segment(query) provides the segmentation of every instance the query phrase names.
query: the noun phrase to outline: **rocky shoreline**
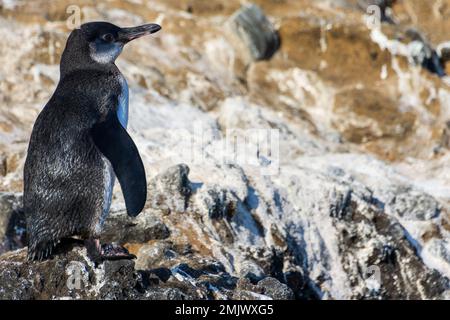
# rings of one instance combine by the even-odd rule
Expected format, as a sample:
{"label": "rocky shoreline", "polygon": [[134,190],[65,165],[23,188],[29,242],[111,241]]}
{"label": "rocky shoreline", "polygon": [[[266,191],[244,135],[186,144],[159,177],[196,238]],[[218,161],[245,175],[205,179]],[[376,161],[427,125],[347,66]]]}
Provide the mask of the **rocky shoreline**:
{"label": "rocky shoreline", "polygon": [[[135,219],[128,217],[123,209],[116,208],[106,223],[102,241],[123,244],[138,258],[134,261],[108,261],[96,268],[87,257],[85,249],[77,245],[65,245],[51,260],[43,262],[26,262],[26,248],[8,252],[0,256],[0,297],[6,299],[84,298],[89,299],[281,299],[305,299],[334,298],[332,290],[325,296],[317,287],[317,281],[321,281],[322,288],[348,290],[346,298],[369,299],[439,299],[447,297],[449,283],[448,278],[428,267],[418,255],[418,250],[399,220],[424,221],[436,218],[440,213],[438,204],[426,195],[402,188],[393,191],[391,202],[383,201],[388,207],[384,207],[368,188],[353,182],[326,179],[321,175],[304,172],[306,183],[311,190],[299,200],[304,211],[310,205],[318,205],[322,208],[311,216],[306,213],[310,223],[300,216],[271,218],[265,210],[250,214],[251,194],[244,194],[240,200],[232,190],[203,187],[195,190],[188,176],[189,168],[185,165],[177,165],[158,176],[149,183],[152,196],[145,211]],[[13,205],[21,200],[9,194],[1,196],[2,210],[0,217],[13,217],[18,226],[23,226],[19,209]],[[308,225],[313,229],[312,222],[317,219],[323,229],[330,228],[328,238],[321,238],[323,248],[311,248],[311,230],[297,233]],[[13,250],[24,237],[22,228],[12,228],[17,234],[9,232],[2,247]],[[340,283],[335,279],[325,277],[336,272],[336,262],[333,258],[339,259],[339,266],[348,278],[348,283]],[[78,272],[78,281],[86,281],[85,287],[78,290],[71,290],[67,286],[74,272]],[[332,257],[327,245],[335,245],[339,257]],[[316,261],[305,262],[312,254],[320,254]],[[318,280],[315,268],[320,268],[324,279]],[[248,235],[250,229],[265,242],[254,240],[255,235]],[[307,186],[299,182],[298,188],[303,189]],[[392,210],[395,216],[387,215]]]}
{"label": "rocky shoreline", "polygon": [[[111,261],[95,268],[89,261],[83,247],[73,242],[47,262],[26,263],[26,233],[21,201],[23,162],[32,125],[58,82],[58,63],[69,30],[67,8],[75,1],[0,1],[0,35],[4,41],[0,48],[0,299],[446,299],[450,299],[450,77],[449,45],[450,1],[258,0],[243,7],[240,1],[198,0],[111,1],[106,4],[87,0],[76,1],[83,21],[106,20],[125,26],[157,21],[164,29],[153,38],[130,45],[117,62],[130,86],[130,117],[129,130],[142,155],[147,174],[148,200],[144,211],[135,220],[127,217],[119,185],[115,189],[111,214],[107,220],[102,241],[120,243],[138,258],[133,261]],[[367,8],[377,4],[382,10],[382,24],[374,28]],[[229,140],[246,141],[239,153],[227,153]],[[263,133],[266,140],[253,139]]]}

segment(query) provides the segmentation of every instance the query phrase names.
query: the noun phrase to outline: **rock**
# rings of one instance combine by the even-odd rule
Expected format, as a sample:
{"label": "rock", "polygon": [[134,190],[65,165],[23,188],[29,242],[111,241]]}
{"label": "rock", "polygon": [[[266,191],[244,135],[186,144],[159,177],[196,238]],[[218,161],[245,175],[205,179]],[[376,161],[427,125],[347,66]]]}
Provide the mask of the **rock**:
{"label": "rock", "polygon": [[125,260],[119,261],[109,261],[96,268],[86,255],[86,250],[76,247],[66,253],[58,255],[53,259],[43,262],[26,262],[26,249],[10,252],[0,257],[0,284],[0,299],[7,299],[133,299],[137,298],[138,294],[136,290],[137,278],[133,271],[134,262]]}
{"label": "rock", "polygon": [[264,270],[256,263],[252,261],[246,261],[242,263],[239,273],[241,277],[249,279],[252,283],[255,283],[264,278],[265,276]]}
{"label": "rock", "polygon": [[333,116],[333,121],[338,131],[342,133],[344,139],[356,143],[365,143],[385,137],[402,140],[407,138],[412,131],[415,120],[414,114],[407,112],[399,112],[394,101],[388,99],[380,98],[380,93],[374,90],[366,89],[350,89],[350,91],[345,90],[336,95]]}
{"label": "rock", "polygon": [[0,154],[0,176],[5,176],[7,172],[7,159],[6,155],[2,154]]}
{"label": "rock", "polygon": [[149,197],[148,201],[153,208],[157,208],[167,213],[174,212],[184,212],[187,208],[187,203],[192,192],[192,188],[190,182],[187,177],[189,173],[189,167],[183,163],[172,167],[157,176],[150,182],[149,189]]}
{"label": "rock", "polygon": [[174,252],[170,243],[158,241],[146,244],[140,247],[137,253],[136,268],[141,270],[145,270],[151,268],[156,268],[164,265],[163,263],[176,257],[178,253]]}
{"label": "rock", "polygon": [[287,270],[284,275],[286,281],[286,285],[291,288],[295,295],[296,300],[297,299],[309,300],[314,299],[319,299],[313,291],[308,292],[307,287],[306,280],[303,274],[300,270]]}
{"label": "rock", "polygon": [[449,30],[450,23],[447,18],[450,12],[449,4],[448,0],[439,1],[434,5],[418,0],[413,0],[408,2],[400,1],[396,1],[392,8],[393,14],[396,18],[397,23],[403,26],[410,26],[412,25],[428,37],[433,47],[444,41],[448,41],[448,35],[444,30]]}
{"label": "rock", "polygon": [[450,61],[450,41],[446,42],[445,42],[438,45],[436,51],[441,60],[443,64],[445,64]]}
{"label": "rock", "polygon": [[408,46],[409,54],[415,64],[420,65],[427,69],[431,72],[436,74],[441,77],[445,76],[445,72],[444,67],[438,55],[434,49],[427,43],[421,39],[419,40],[415,40],[409,43]]}
{"label": "rock", "polygon": [[399,188],[399,190],[395,193],[395,197],[391,200],[390,205],[391,209],[394,213],[407,220],[426,221],[435,218],[439,215],[440,209],[439,204],[434,198],[429,195],[419,191],[408,188]]}
{"label": "rock", "polygon": [[229,191],[221,188],[216,185],[210,188],[203,199],[204,207],[207,211],[209,218],[214,219],[219,219],[230,218],[234,215],[239,199]]}
{"label": "rock", "polygon": [[265,15],[261,8],[254,4],[244,6],[230,17],[229,22],[231,29],[238,37],[242,43],[247,49],[252,59],[255,60],[270,59],[280,46],[280,40],[278,35],[273,26]]}
{"label": "rock", "polygon": [[14,211],[13,207],[18,204],[19,200],[14,194],[6,193],[1,193],[0,196],[0,239],[4,239],[5,236],[7,232],[7,230],[11,215]]}
{"label": "rock", "polygon": [[286,285],[281,283],[276,279],[271,277],[267,277],[258,282],[257,287],[261,288],[263,294],[270,296],[273,300],[290,300],[294,298],[294,295],[291,289]]}
{"label": "rock", "polygon": [[26,236],[25,232],[26,224],[24,214],[22,210],[22,198],[20,194],[6,193],[0,193],[0,254],[10,250],[14,250],[23,247],[26,242]]}
{"label": "rock", "polygon": [[235,293],[233,298],[239,300],[265,300],[269,299],[278,300],[290,300],[294,298],[293,291],[289,287],[284,284],[280,283],[277,279],[270,277],[266,277],[258,282],[256,285],[251,284],[248,279],[243,279],[239,280],[237,287],[238,289]]}
{"label": "rock", "polygon": [[144,243],[151,240],[162,239],[169,237],[170,231],[166,225],[159,219],[145,212],[141,213],[137,218],[130,218],[125,211],[112,212],[105,223],[101,236],[102,241],[107,242],[116,242],[121,244],[130,243]]}
{"label": "rock", "polygon": [[[14,300],[23,299],[104,299],[108,300],[139,299],[226,299],[231,297],[236,289],[237,279],[228,274],[214,262],[208,262],[199,260],[200,264],[195,269],[186,263],[178,264],[171,268],[158,268],[138,271],[134,269],[134,261],[127,260],[106,261],[95,267],[86,254],[86,250],[75,244],[65,243],[59,250],[58,254],[49,260],[41,262],[27,262],[26,257],[26,248],[16,251],[12,251],[0,257],[0,299],[10,299]],[[277,299],[287,299],[291,297],[286,287],[275,280],[267,280],[251,290],[262,291],[267,291],[270,296]]]}

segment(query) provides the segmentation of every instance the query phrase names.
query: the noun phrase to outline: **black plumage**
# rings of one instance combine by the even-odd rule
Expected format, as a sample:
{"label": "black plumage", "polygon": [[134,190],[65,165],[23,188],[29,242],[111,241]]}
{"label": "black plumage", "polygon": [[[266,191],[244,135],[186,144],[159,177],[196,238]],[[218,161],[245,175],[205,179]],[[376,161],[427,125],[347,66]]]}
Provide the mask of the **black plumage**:
{"label": "black plumage", "polygon": [[54,93],[39,115],[33,128],[24,169],[24,208],[27,220],[27,230],[29,246],[28,253],[29,259],[42,259],[48,257],[57,243],[63,238],[77,236],[88,241],[97,241],[98,257],[102,254],[98,242],[103,222],[108,214],[115,174],[121,185],[129,215],[135,216],[142,210],[146,199],[146,184],[144,167],[136,147],[117,115],[120,108],[128,107],[128,101],[124,107],[121,99],[128,89],[124,85],[124,78],[114,63],[124,44],[137,37],[158,31],[160,27],[153,24],[132,28],[121,28],[105,22],[83,24],[80,29],[73,30],[68,39],[60,64],[60,80]]}

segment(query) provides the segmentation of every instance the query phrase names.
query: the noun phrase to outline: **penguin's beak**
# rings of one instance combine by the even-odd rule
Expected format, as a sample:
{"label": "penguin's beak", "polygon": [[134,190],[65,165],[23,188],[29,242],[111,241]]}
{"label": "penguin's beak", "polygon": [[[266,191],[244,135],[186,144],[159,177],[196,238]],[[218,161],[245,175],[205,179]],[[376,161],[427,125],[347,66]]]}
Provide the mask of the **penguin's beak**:
{"label": "penguin's beak", "polygon": [[126,43],[137,38],[150,34],[155,33],[161,29],[161,26],[157,24],[145,24],[147,25],[136,26],[138,27],[121,28],[121,29],[118,34],[118,41],[123,42],[121,43]]}

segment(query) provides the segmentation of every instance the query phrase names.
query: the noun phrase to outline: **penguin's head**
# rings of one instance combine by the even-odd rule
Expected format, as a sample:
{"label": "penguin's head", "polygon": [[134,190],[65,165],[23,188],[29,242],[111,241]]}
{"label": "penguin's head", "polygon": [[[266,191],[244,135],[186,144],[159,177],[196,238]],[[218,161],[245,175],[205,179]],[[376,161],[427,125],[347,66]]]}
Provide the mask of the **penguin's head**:
{"label": "penguin's head", "polygon": [[91,59],[98,63],[103,64],[113,63],[120,54],[125,44],[134,39],[159,31],[162,28],[156,24],[147,24],[135,27],[121,28],[113,24],[106,22],[92,22],[81,25],[80,30],[89,47],[89,55]]}

